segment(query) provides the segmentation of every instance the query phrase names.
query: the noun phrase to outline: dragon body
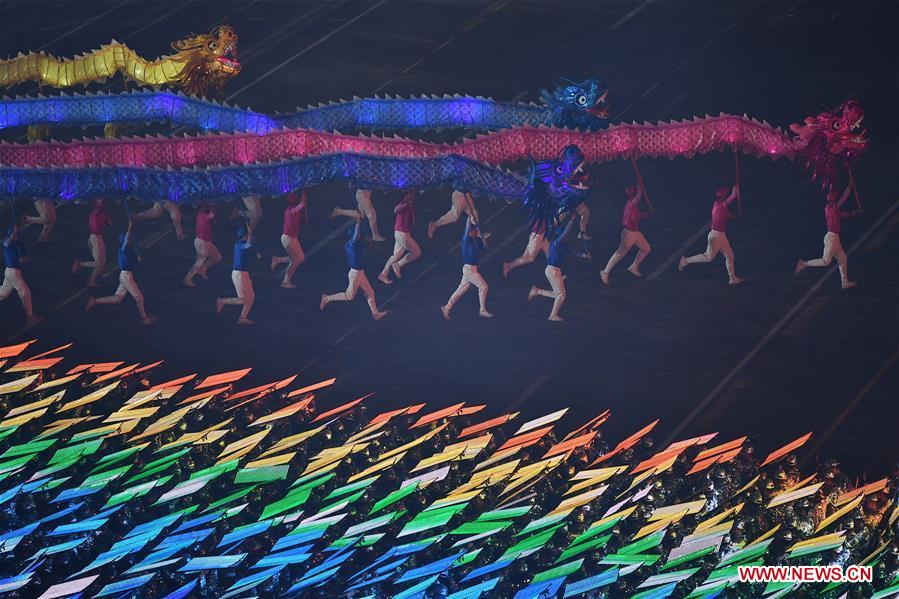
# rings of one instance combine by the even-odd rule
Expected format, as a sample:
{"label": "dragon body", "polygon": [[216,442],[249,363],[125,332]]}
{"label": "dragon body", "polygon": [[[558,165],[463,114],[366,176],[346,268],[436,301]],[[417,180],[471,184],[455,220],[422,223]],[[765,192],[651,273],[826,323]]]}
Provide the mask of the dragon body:
{"label": "dragon body", "polygon": [[116,41],[81,56],[61,59],[43,52],[24,54],[0,62],[0,88],[9,88],[25,82],[35,82],[42,87],[65,88],[103,82],[119,73],[126,79],[140,85],[155,87],[164,86],[180,90],[186,93],[204,96],[218,93],[230,79],[240,72],[240,64],[236,61],[238,36],[231,27],[225,25],[214,28],[209,34],[193,35],[172,43],[173,54],[150,61],[143,58],[125,45]]}

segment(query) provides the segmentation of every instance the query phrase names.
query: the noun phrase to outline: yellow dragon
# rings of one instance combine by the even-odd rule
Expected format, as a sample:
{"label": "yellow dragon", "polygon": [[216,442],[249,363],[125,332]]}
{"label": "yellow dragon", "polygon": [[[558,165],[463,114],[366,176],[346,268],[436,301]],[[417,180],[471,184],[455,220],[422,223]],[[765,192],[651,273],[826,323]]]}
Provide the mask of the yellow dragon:
{"label": "yellow dragon", "polygon": [[123,44],[115,41],[89,53],[73,58],[60,59],[42,52],[25,54],[6,60],[0,60],[0,89],[8,88],[27,81],[35,81],[40,86],[64,88],[104,81],[120,72],[124,78],[140,85],[155,87],[167,86],[189,94],[201,96],[217,95],[228,81],[240,72],[241,64],[236,60],[238,36],[229,25],[221,25],[214,28],[207,34],[193,35],[170,44],[175,54],[148,61]]}

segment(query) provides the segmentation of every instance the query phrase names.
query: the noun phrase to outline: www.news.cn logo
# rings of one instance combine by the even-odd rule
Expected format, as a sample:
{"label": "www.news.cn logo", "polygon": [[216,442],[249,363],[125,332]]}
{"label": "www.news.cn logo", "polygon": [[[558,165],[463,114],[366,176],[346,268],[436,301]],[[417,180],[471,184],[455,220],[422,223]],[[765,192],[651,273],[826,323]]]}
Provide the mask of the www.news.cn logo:
{"label": "www.news.cn logo", "polygon": [[858,583],[871,582],[873,578],[873,572],[872,567],[855,565],[844,567],[835,564],[834,566],[738,566],[738,573],[740,582],[760,582],[813,583]]}

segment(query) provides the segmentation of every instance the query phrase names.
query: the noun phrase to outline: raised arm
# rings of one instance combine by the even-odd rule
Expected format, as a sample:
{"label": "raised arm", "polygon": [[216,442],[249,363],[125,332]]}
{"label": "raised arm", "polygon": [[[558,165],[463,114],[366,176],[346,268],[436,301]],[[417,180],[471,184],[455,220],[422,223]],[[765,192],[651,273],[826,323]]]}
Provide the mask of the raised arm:
{"label": "raised arm", "polygon": [[837,203],[837,206],[840,207],[846,202],[850,195],[852,188],[852,183],[850,183],[845,189],[843,193]]}
{"label": "raised arm", "polygon": [[731,193],[725,201],[726,205],[729,207],[732,203],[738,196],[739,186],[735,184],[732,189]]}

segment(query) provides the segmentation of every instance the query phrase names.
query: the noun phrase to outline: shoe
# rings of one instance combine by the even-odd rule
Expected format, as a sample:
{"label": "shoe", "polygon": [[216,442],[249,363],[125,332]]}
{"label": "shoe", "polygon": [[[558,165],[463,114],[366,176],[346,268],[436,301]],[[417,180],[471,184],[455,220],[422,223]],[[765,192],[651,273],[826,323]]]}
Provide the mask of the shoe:
{"label": "shoe", "polygon": [[528,301],[530,301],[535,297],[537,296],[537,287],[532,285],[529,291],[528,297]]}
{"label": "shoe", "polygon": [[388,312],[386,311],[379,311],[375,313],[373,313],[373,319],[377,321],[382,319],[386,316]]}
{"label": "shoe", "polygon": [[323,294],[322,294],[320,302],[320,310],[322,310],[323,311],[329,302],[327,295]]}
{"label": "shoe", "polygon": [[248,318],[239,318],[237,322],[238,325],[253,325],[256,323]]}
{"label": "shoe", "polygon": [[634,267],[629,267],[627,270],[633,275],[639,278],[643,276],[642,275],[639,271],[639,270],[632,268]]}
{"label": "shoe", "polygon": [[95,282],[88,281],[85,285],[88,288],[98,288],[101,286]]}
{"label": "shoe", "polygon": [[806,267],[806,265],[804,261],[800,259],[801,260],[797,260],[794,270],[794,274],[797,275]]}
{"label": "shoe", "polygon": [[74,260],[71,266],[71,274],[74,275],[77,273],[80,268],[80,261],[76,260]]}
{"label": "shoe", "polygon": [[740,277],[734,277],[729,280],[729,284],[732,285],[738,285],[744,282],[744,279]]}
{"label": "shoe", "polygon": [[276,268],[278,264],[277,258],[274,255],[271,259],[270,264],[270,270],[274,271]]}
{"label": "shoe", "polygon": [[435,223],[432,221],[428,223],[428,225],[427,234],[429,239],[434,237],[433,236],[435,231]]}
{"label": "shoe", "polygon": [[155,322],[157,319],[156,317],[145,317],[141,319],[140,323],[142,326],[146,326],[151,324]]}
{"label": "shoe", "polygon": [[479,316],[482,318],[493,318],[494,315],[488,311],[484,310],[480,310],[482,311],[479,311]]}
{"label": "shoe", "polygon": [[280,285],[280,287],[287,289],[292,289],[296,288],[296,285],[289,281],[283,281]]}
{"label": "shoe", "polygon": [[193,287],[197,286],[192,282],[192,280],[187,277],[182,278],[182,282],[185,286],[189,287]]}
{"label": "shoe", "polygon": [[340,208],[336,207],[332,210],[332,212],[330,216],[331,219],[337,218],[339,215],[339,209]]}
{"label": "shoe", "polygon": [[508,276],[511,270],[510,264],[504,262],[503,265],[502,270],[503,278],[508,278]]}
{"label": "shoe", "polygon": [[397,279],[401,279],[402,278],[400,268],[397,263],[395,263],[391,265],[391,269],[393,273]]}
{"label": "shoe", "polygon": [[182,241],[188,238],[189,237],[185,234],[183,233],[179,235],[177,235],[177,239],[180,241]]}
{"label": "shoe", "polygon": [[678,267],[679,271],[683,271],[684,269],[687,265],[687,261],[686,257],[682,256],[679,261],[679,263]]}
{"label": "shoe", "polygon": [[855,287],[858,283],[854,281],[848,281],[846,282],[841,284],[841,288],[844,290],[849,289]]}
{"label": "shoe", "polygon": [[387,240],[387,238],[377,235],[378,236],[373,236],[372,239],[373,242],[382,242]]}
{"label": "shoe", "polygon": [[560,316],[551,314],[548,318],[549,321],[556,322],[563,322],[564,320],[565,319]]}
{"label": "shoe", "polygon": [[450,311],[451,309],[446,306],[441,306],[440,310],[441,310],[442,313],[445,320],[450,320]]}
{"label": "shoe", "polygon": [[88,300],[87,305],[86,303],[85,311],[90,311],[96,304],[96,298],[92,297],[91,296]]}
{"label": "shoe", "polygon": [[604,271],[600,271],[600,277],[603,284],[608,285],[610,284],[609,278],[609,274],[606,271],[602,270]]}
{"label": "shoe", "polygon": [[208,280],[208,275],[206,270],[202,270],[197,272],[197,276],[198,274],[202,279],[207,280]]}
{"label": "shoe", "polygon": [[29,326],[35,325],[43,321],[42,317],[35,316],[33,315],[26,318],[26,324]]}
{"label": "shoe", "polygon": [[386,285],[390,285],[394,283],[392,282],[394,281],[390,280],[388,273],[383,272],[378,276],[378,280],[382,282],[382,283]]}
{"label": "shoe", "polygon": [[221,315],[223,311],[224,305],[224,301],[220,298],[216,300],[216,314]]}

